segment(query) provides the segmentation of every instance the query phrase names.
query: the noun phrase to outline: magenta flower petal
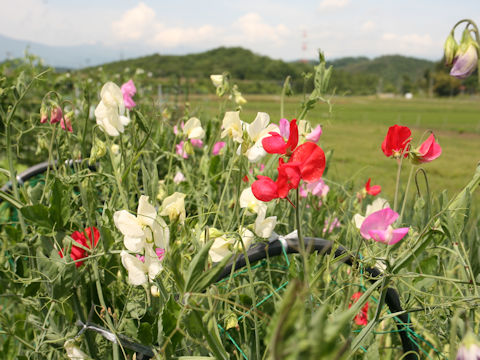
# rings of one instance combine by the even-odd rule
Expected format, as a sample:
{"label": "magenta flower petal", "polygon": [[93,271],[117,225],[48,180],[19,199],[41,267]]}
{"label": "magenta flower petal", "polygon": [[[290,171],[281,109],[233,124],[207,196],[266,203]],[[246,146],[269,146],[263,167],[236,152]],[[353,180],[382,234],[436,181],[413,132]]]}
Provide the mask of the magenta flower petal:
{"label": "magenta flower petal", "polygon": [[279,122],[280,135],[284,138],[288,139],[289,138],[290,130],[290,124],[288,120],[284,118],[281,118]]}
{"label": "magenta flower petal", "polygon": [[130,79],[129,81],[125,83],[121,86],[121,90],[123,97],[125,106],[129,109],[131,109],[136,106],[136,105],[132,98],[135,94],[136,92],[136,88],[133,82],[134,81]]}
{"label": "magenta flower petal", "polygon": [[218,142],[216,142],[213,147],[212,152],[213,155],[218,155],[223,147],[227,144],[226,143],[222,141]]}
{"label": "magenta flower petal", "polygon": [[373,230],[369,231],[369,234],[373,240],[389,245],[393,245],[395,244],[405,237],[409,230],[409,228],[402,228],[394,229],[390,227],[385,230]]}
{"label": "magenta flower petal", "polygon": [[313,129],[311,133],[306,136],[306,140],[308,140],[316,143],[319,141],[320,137],[322,134],[322,129],[320,125],[319,125],[314,129]]}
{"label": "magenta flower petal", "polygon": [[204,147],[203,146],[203,141],[200,139],[190,139],[191,144],[195,147],[200,148]]}
{"label": "magenta flower petal", "polygon": [[371,231],[386,231],[390,225],[395,222],[399,215],[399,214],[389,208],[386,208],[373,213],[366,218],[363,222],[360,228],[360,232],[362,236],[366,239],[371,239],[372,237],[370,234]]}

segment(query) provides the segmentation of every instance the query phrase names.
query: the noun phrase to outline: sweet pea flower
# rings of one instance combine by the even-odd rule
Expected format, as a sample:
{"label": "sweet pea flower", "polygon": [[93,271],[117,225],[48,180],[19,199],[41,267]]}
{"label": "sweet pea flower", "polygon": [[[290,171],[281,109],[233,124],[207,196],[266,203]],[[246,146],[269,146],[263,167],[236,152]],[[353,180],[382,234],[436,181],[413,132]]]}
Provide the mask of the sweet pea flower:
{"label": "sweet pea flower", "polygon": [[112,82],[108,82],[102,87],[101,94],[101,100],[95,110],[96,121],[100,128],[110,136],[118,136],[119,134],[124,132],[124,127],[130,122],[129,118],[124,116],[125,110],[125,106],[122,93],[119,87]]}
{"label": "sweet pea flower", "polygon": [[201,123],[199,119],[195,117],[192,117],[187,121],[183,127],[183,131],[186,136],[190,139],[201,139],[205,136],[205,132],[201,125]]}
{"label": "sweet pea flower", "polygon": [[203,141],[199,139],[191,139],[190,142],[194,147],[201,148],[203,147]]}
{"label": "sweet pea flower", "polygon": [[331,220],[331,218],[325,219],[323,231],[322,230],[323,234],[330,233],[332,233],[334,229],[340,227],[341,225],[340,221],[336,217]]}
{"label": "sweet pea flower", "polygon": [[258,214],[261,209],[265,209],[266,212],[267,205],[263,202],[257,199],[254,195],[251,187],[247,187],[249,188],[244,189],[241,194],[239,199],[240,207],[246,209],[246,213],[249,214],[254,214],[252,213]]}
{"label": "sweet pea flower", "polygon": [[62,117],[60,121],[61,127],[64,130],[73,133],[72,123],[71,120],[71,115],[69,114],[67,114],[63,117]]}
{"label": "sweet pea flower", "polygon": [[289,138],[290,130],[290,124],[288,120],[284,118],[281,118],[279,122],[279,127],[280,135],[284,138]]}
{"label": "sweet pea flower", "polygon": [[157,212],[153,206],[149,202],[149,196],[142,195],[140,198],[136,216],[125,210],[118,211],[114,213],[114,223],[119,230],[124,236],[124,246],[130,251],[136,253],[141,253],[147,247],[147,244],[154,244],[155,246],[163,249],[168,248],[169,236],[169,230],[163,219],[157,217]]}
{"label": "sweet pea flower", "polygon": [[456,360],[480,360],[480,343],[477,338],[472,332],[468,332],[464,338],[459,348],[456,356]]}
{"label": "sweet pea flower", "polygon": [[186,179],[182,172],[178,171],[177,172],[174,177],[173,182],[176,184],[178,184],[186,180]]}
{"label": "sweet pea flower", "polygon": [[400,126],[395,124],[389,128],[388,132],[381,146],[382,150],[387,157],[393,157],[399,159],[402,155],[407,158],[408,154],[408,147],[411,140],[411,131],[408,127]]}
{"label": "sweet pea flower", "polygon": [[176,192],[163,200],[162,205],[162,210],[160,214],[162,216],[168,216],[171,221],[177,220],[181,223],[183,223],[186,217],[186,212],[185,208],[184,199],[186,195],[182,193]]}
{"label": "sweet pea flower", "polygon": [[268,114],[263,112],[258,112],[256,118],[252,123],[247,125],[247,132],[251,140],[254,144],[246,151],[246,155],[249,161],[255,163],[257,162],[267,154],[263,147],[262,142],[263,139],[268,136],[270,132],[278,131],[277,125],[273,124],[269,124],[270,118]]}
{"label": "sweet pea flower", "polygon": [[216,75],[210,75],[210,79],[211,79],[213,85],[217,88],[222,85],[224,80],[224,76],[222,75],[218,75],[218,74]]}
{"label": "sweet pea flower", "polygon": [[437,143],[433,134],[429,134],[431,135],[417,148],[411,152],[412,160],[414,164],[426,163],[432,161],[440,156],[442,152],[441,146]]}
{"label": "sweet pea flower", "polygon": [[133,256],[123,249],[120,255],[122,264],[126,269],[128,273],[128,282],[135,286],[143,285],[149,281],[153,281],[163,268],[161,263],[163,258],[163,252],[161,259],[150,245],[145,248],[145,256]]}
{"label": "sweet pea flower", "polygon": [[321,125],[319,125],[313,129],[306,137],[306,140],[313,141],[311,142],[317,143],[319,140],[322,134],[322,130]]}
{"label": "sweet pea flower", "polygon": [[476,47],[472,44],[464,49],[460,48],[455,57],[453,61],[453,66],[450,72],[450,75],[459,79],[464,79],[471,75],[475,70],[477,66],[478,62],[478,52]]}
{"label": "sweet pea flower", "polygon": [[91,358],[78,347],[73,339],[69,339],[71,340],[67,340],[64,344],[64,348],[66,352],[66,356],[71,360],[84,360],[89,359]]}
{"label": "sweet pea flower", "polygon": [[230,111],[225,113],[222,125],[223,130],[220,136],[223,138],[227,136],[231,137],[235,142],[242,143],[243,141],[243,126],[239,116],[239,112],[237,111],[234,112]]}
{"label": "sweet pea flower", "polygon": [[353,220],[357,229],[360,229],[366,217],[375,212],[386,208],[390,208],[390,206],[387,200],[382,198],[378,198],[371,204],[367,205],[365,217],[359,214],[355,214],[353,218]]}
{"label": "sweet pea flower", "polygon": [[176,153],[183,158],[186,159],[188,158],[188,155],[184,148],[185,143],[182,139],[179,144],[175,145],[176,149]]}
{"label": "sweet pea flower", "polygon": [[257,217],[255,223],[254,231],[257,236],[263,238],[269,238],[271,235],[276,225],[277,221],[277,216],[272,216],[265,219],[266,213],[266,207],[261,207],[258,211]]}
{"label": "sweet pea flower", "polygon": [[134,107],[136,106],[136,105],[132,98],[135,94],[136,92],[136,88],[133,82],[134,81],[130,79],[129,81],[125,83],[121,86],[121,90],[123,97],[124,103],[126,108],[130,110]]}
{"label": "sweet pea flower", "polygon": [[220,142],[216,142],[213,147],[212,152],[213,155],[218,155],[223,148],[226,144],[225,142],[221,141]]}
{"label": "sweet pea flower", "polygon": [[[83,265],[83,261],[77,261],[84,258],[88,256],[88,252],[82,248],[74,244],[77,243],[86,248],[93,249],[97,244],[100,237],[99,230],[95,227],[89,227],[82,232],[76,231],[71,234],[71,237],[75,242],[72,244],[70,256],[72,260],[76,261],[75,263],[76,267],[79,267]],[[59,252],[60,257],[63,258],[63,250]],[[84,233],[87,233],[88,241],[84,234]]]}
{"label": "sweet pea flower", "polygon": [[[354,317],[355,324],[364,326],[368,324],[368,311],[369,305],[367,301],[359,313]],[[363,294],[362,292],[357,292],[352,295],[351,300],[351,304],[350,302],[349,307],[350,309],[352,305],[358,301]]]}
{"label": "sweet pea flower", "polygon": [[57,106],[58,107],[54,107],[51,111],[50,119],[50,123],[53,124],[58,123],[62,121],[63,117],[62,109],[61,108]]}
{"label": "sweet pea flower", "polygon": [[389,245],[395,244],[405,237],[409,230],[409,227],[393,229],[391,225],[397,220],[399,214],[389,208],[385,208],[371,214],[365,218],[360,228],[361,235],[366,239],[371,239]]}
{"label": "sweet pea flower", "polygon": [[371,178],[369,178],[366,183],[365,186],[365,191],[366,193],[371,195],[374,196],[378,195],[381,191],[381,186],[379,185],[371,185]]}

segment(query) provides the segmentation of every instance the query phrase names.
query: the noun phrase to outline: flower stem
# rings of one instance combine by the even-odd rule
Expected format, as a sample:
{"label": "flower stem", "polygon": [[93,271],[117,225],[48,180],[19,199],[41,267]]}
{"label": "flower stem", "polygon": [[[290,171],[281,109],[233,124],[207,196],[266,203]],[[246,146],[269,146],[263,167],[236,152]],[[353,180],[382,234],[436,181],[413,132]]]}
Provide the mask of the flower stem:
{"label": "flower stem", "polygon": [[396,183],[394,201],[394,211],[397,211],[398,199],[398,195],[400,184],[401,166],[402,168],[403,153],[400,158],[400,159],[397,160],[398,165],[397,170]]}
{"label": "flower stem", "polygon": [[109,154],[113,171],[115,176],[116,181],[118,190],[120,194],[120,196],[122,200],[124,209],[129,209],[127,197],[124,191],[122,184],[121,176],[120,171],[116,165],[115,162],[114,155],[111,148],[112,147],[112,143],[110,138],[107,134],[106,136],[107,146],[107,150]]}
{"label": "flower stem", "polygon": [[[116,336],[115,332],[115,328],[112,320],[109,313],[103,296],[102,287],[99,274],[97,260],[92,261],[92,266],[94,274],[95,284],[96,282],[97,293],[100,303],[100,304],[105,310],[104,314],[108,325],[110,327],[110,331]],[[113,343],[113,360],[119,360],[119,352],[118,343]]]}
{"label": "flower stem", "polygon": [[398,221],[399,225],[402,221],[404,212],[406,204],[408,193],[411,181],[413,174],[414,169],[414,165],[411,165],[411,167],[407,183],[406,189],[404,195],[404,197],[400,214]]}
{"label": "flower stem", "polygon": [[304,280],[308,289],[308,262],[304,238],[303,239],[303,234],[301,229],[300,214],[300,201],[299,190],[297,187],[296,192],[296,203],[297,205],[295,209],[296,224],[298,239],[299,239],[300,251],[303,260],[304,270]]}

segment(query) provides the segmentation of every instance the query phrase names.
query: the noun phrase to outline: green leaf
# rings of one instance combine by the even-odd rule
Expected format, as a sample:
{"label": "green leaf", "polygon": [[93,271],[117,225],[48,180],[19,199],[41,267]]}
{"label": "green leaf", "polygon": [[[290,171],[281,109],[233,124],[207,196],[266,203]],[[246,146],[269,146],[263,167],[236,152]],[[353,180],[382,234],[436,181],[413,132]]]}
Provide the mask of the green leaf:
{"label": "green leaf", "polygon": [[184,288],[184,292],[193,291],[193,287],[198,281],[203,272],[207,265],[208,259],[208,253],[214,241],[210,240],[200,251],[192,260],[190,264],[188,269]]}
{"label": "green leaf", "polygon": [[201,292],[208,288],[212,283],[216,282],[220,273],[221,273],[225,266],[231,258],[233,254],[229,256],[225,257],[222,261],[218,263],[212,268],[200,274],[198,278],[191,285],[191,290],[187,291],[196,292]]}
{"label": "green leaf", "polygon": [[48,229],[52,229],[53,223],[50,218],[49,210],[46,206],[39,204],[35,204],[37,205],[25,206],[21,207],[20,211],[26,220],[38,226],[43,227]]}
{"label": "green leaf", "polygon": [[152,328],[150,324],[148,323],[141,323],[141,324],[138,330],[138,334],[137,336],[143,345],[151,345],[153,340],[152,332]]}
{"label": "green leaf", "polygon": [[2,199],[6,201],[16,208],[19,209],[25,206],[26,205],[15,199],[15,198],[3,191],[0,191],[0,199]]}

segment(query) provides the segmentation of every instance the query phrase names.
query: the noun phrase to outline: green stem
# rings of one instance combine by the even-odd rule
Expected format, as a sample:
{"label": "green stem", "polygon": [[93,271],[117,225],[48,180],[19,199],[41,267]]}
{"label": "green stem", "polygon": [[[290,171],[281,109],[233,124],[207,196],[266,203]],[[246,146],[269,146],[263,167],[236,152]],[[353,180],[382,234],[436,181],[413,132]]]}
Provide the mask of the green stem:
{"label": "green stem", "polygon": [[404,195],[404,197],[400,214],[398,221],[399,224],[403,223],[402,222],[404,212],[406,204],[408,193],[411,181],[413,175],[414,165],[411,165],[411,167],[407,183],[406,189]]}
{"label": "green stem", "polygon": [[[226,193],[228,186],[224,186],[222,192],[219,203],[218,204],[218,208],[215,215],[214,221],[212,227],[214,228],[216,224],[218,217],[220,208],[223,202],[224,197]],[[232,171],[238,157],[235,154],[231,161],[231,163],[227,176],[225,183],[226,184],[228,184],[231,176]]]}
{"label": "green stem", "polygon": [[296,192],[296,204],[295,213],[297,233],[299,241],[301,255],[303,260],[304,274],[304,280],[308,289],[308,282],[309,284],[308,277],[308,261],[303,234],[301,229],[300,214],[300,199],[299,190],[297,187]]}
{"label": "green stem", "polygon": [[107,134],[106,136],[107,146],[107,150],[109,154],[111,162],[112,167],[117,185],[118,190],[120,194],[120,196],[122,200],[124,209],[129,209],[127,197],[123,189],[121,177],[120,170],[118,167],[115,163],[114,155],[111,149],[112,145],[111,139]]}
{"label": "green stem", "polygon": [[397,160],[398,165],[397,170],[396,183],[394,201],[394,206],[393,210],[395,211],[397,210],[398,198],[398,194],[400,185],[400,181],[401,169],[403,157],[403,153],[402,152],[400,159]]}
{"label": "green stem", "polygon": [[[20,201],[20,197],[19,194],[17,181],[16,176],[16,172],[14,166],[12,153],[11,134],[11,127],[9,119],[7,119],[6,128],[6,147],[7,159],[9,167],[9,172],[10,180],[12,187],[15,199]],[[23,235],[27,234],[26,233],[26,226],[24,221],[23,216],[19,210],[18,212],[18,216]]]}
{"label": "green stem", "polygon": [[[98,298],[99,298],[100,304],[105,311],[104,312],[106,320],[111,332],[116,336],[115,329],[113,322],[108,311],[108,307],[107,307],[103,296],[102,287],[99,274],[97,260],[92,261],[92,266],[94,274],[94,277],[96,285]],[[113,360],[119,360],[119,355],[118,338],[116,343],[113,344]]]}

